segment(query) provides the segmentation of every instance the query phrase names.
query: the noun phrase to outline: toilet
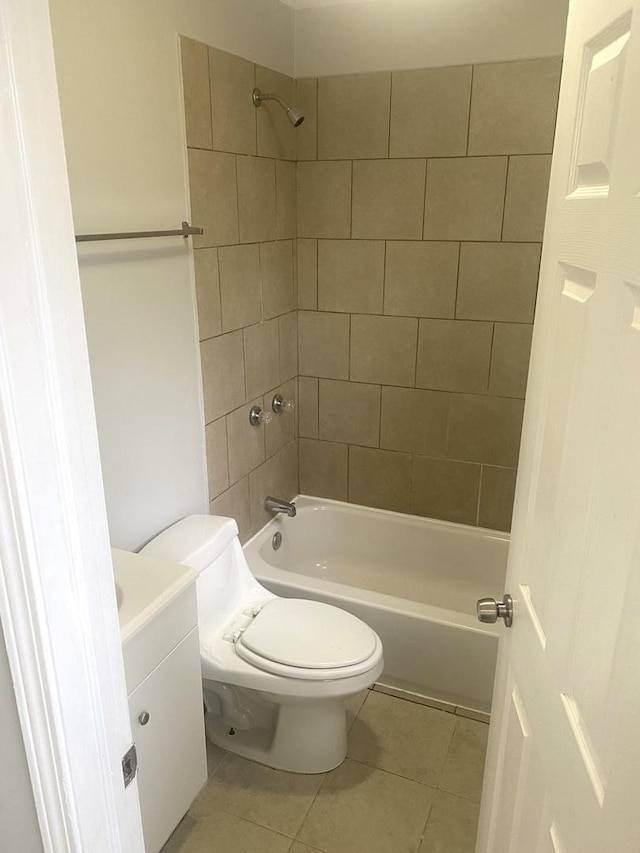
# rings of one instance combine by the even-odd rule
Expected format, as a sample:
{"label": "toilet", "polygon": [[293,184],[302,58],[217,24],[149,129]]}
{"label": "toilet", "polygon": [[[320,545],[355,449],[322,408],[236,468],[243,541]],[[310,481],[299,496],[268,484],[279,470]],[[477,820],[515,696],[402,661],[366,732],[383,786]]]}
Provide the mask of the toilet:
{"label": "toilet", "polygon": [[278,769],[302,773],[322,773],[339,765],[347,754],[346,699],[373,684],[383,670],[383,652],[380,638],[366,623],[339,608],[315,601],[277,597],[261,586],[251,573],[238,538],[238,530],[235,519],[196,514],[183,519],[160,534],[142,549],[141,553],[184,564],[198,572],[197,600],[207,736],[213,743],[229,751]]}

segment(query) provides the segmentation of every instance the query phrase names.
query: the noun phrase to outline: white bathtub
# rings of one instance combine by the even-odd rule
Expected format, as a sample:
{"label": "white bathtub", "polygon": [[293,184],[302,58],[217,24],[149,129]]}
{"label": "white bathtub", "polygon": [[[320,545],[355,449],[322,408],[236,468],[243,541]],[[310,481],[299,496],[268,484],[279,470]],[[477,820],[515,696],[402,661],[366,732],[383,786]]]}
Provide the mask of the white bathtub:
{"label": "white bathtub", "polygon": [[[385,668],[380,681],[384,685],[483,713],[490,709],[499,627],[479,624],[475,616],[476,599],[487,595],[502,599],[509,535],[493,531],[300,495],[295,501],[298,511],[294,519],[279,515],[267,524],[243,547],[253,574],[271,591],[285,597],[306,597],[334,604],[362,618],[380,635],[384,646]],[[276,532],[282,532],[282,545],[275,551],[271,540]]]}

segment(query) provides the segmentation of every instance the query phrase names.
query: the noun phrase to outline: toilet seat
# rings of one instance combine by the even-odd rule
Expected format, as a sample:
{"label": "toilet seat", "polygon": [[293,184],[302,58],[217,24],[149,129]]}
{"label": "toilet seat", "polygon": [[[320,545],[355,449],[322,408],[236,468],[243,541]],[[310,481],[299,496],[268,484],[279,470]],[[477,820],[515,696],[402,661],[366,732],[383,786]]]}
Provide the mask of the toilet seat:
{"label": "toilet seat", "polygon": [[275,598],[265,604],[235,639],[235,648],[239,657],[261,670],[286,677],[313,680],[324,680],[346,678],[365,672],[370,668],[380,644],[378,637],[369,626],[353,615],[336,607],[311,600]]}

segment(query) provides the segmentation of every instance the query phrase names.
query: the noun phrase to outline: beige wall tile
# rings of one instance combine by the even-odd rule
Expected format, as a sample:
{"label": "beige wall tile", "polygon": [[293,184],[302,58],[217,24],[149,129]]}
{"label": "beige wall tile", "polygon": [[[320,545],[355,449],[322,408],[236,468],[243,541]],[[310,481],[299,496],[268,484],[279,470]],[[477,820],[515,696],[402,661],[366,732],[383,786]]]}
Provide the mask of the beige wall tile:
{"label": "beige wall tile", "polygon": [[309,495],[340,500],[347,500],[348,456],[348,445],[324,441],[318,441],[300,438],[299,449],[300,493]]}
{"label": "beige wall tile", "polygon": [[[298,404],[297,395],[297,382],[294,378],[270,390],[264,395],[261,405],[263,410],[272,414],[272,421],[264,427],[266,455],[268,459],[290,442],[296,438],[296,413]],[[273,412],[272,404],[274,396],[281,393],[285,401],[293,402],[295,409],[283,409],[278,413]]]}
{"label": "beige wall tile", "polygon": [[229,477],[232,484],[238,481],[263,462],[265,458],[265,429],[264,425],[252,426],[249,420],[249,412],[252,406],[258,405],[262,408],[263,401],[261,397],[249,401],[239,408],[227,415],[228,458],[229,462]]}
{"label": "beige wall tile", "polygon": [[478,522],[480,526],[505,531],[510,531],[516,480],[516,471],[512,469],[494,467],[483,465],[482,469],[479,514]]}
{"label": "beige wall tile", "polygon": [[319,384],[319,438],[323,440],[377,447],[379,442],[380,408],[381,391],[380,386],[350,382],[327,380],[321,380]]}
{"label": "beige wall tile", "polygon": [[180,45],[187,145],[194,148],[212,149],[211,107],[210,102],[209,81],[208,49],[206,44],[181,36]]}
{"label": "beige wall tile", "polygon": [[264,501],[267,496],[272,496],[287,500],[294,498],[298,492],[298,445],[296,441],[292,441],[264,463],[253,471],[249,476],[250,505],[251,509],[251,525],[254,532],[272,518],[272,514],[265,511],[264,506]]}
{"label": "beige wall tile", "polygon": [[507,164],[507,158],[503,157],[433,159],[428,162],[427,174],[424,237],[433,240],[499,240],[501,235]]}
{"label": "beige wall tile", "polygon": [[304,122],[295,129],[296,157],[297,161],[312,160],[317,159],[317,78],[302,78],[294,81],[295,98],[294,103],[297,110],[302,112],[305,117]]}
{"label": "beige wall tile", "polygon": [[299,237],[328,238],[349,238],[351,226],[351,161],[337,161],[335,162],[306,162],[297,164],[297,205],[298,225],[297,232]]}
{"label": "beige wall tile", "polygon": [[447,455],[453,459],[478,462],[507,467],[516,467],[521,435],[523,409],[523,401],[515,399],[474,395],[452,394],[451,401]]}
{"label": "beige wall tile", "polygon": [[245,59],[213,48],[209,48],[209,59],[211,94],[211,107],[213,126],[213,147],[217,150],[246,154],[256,154],[256,111],[251,100],[255,77],[254,65]]}
{"label": "beige wall tile", "polygon": [[318,158],[323,159],[342,159],[379,158],[388,156],[391,77],[389,71],[324,77],[318,79]]}
{"label": "beige wall tile", "polygon": [[442,67],[393,72],[390,138],[390,157],[416,157],[463,156],[466,152],[471,85],[471,66]]}
{"label": "beige wall tile", "polygon": [[532,326],[525,324],[509,324],[495,323],[489,387],[489,392],[498,395],[524,398],[526,389],[532,334]]}
{"label": "beige wall tile", "polygon": [[400,512],[409,512],[411,505],[411,454],[353,446],[349,450],[349,502]]}
{"label": "beige wall tile", "polygon": [[[295,160],[295,130],[288,119],[285,110],[272,99],[263,103],[258,109],[254,108],[257,114],[257,152],[259,156]],[[256,65],[256,86],[264,93],[275,93],[290,106],[293,102],[293,79],[275,71]]]}
{"label": "beige wall tile", "polygon": [[298,321],[299,357],[299,369],[301,375],[341,379],[347,379],[349,374],[349,333],[350,319],[348,315],[300,311]]}
{"label": "beige wall tile", "polygon": [[275,161],[267,159],[252,157],[237,157],[238,185],[239,242],[258,242],[274,240],[276,236],[276,202]]}
{"label": "beige wall tile", "polygon": [[318,244],[318,309],[328,311],[374,313],[382,313],[383,295],[385,246],[384,241],[346,240],[320,240]]}
{"label": "beige wall tile", "polygon": [[403,318],[386,316],[354,315],[351,321],[350,360],[350,379],[363,382],[375,382],[388,385],[413,385],[415,377],[416,352],[418,321],[412,318]]}
{"label": "beige wall tile", "polygon": [[229,331],[259,322],[261,318],[261,298],[259,260],[259,248],[257,244],[221,247],[219,251],[220,285],[223,331]]}
{"label": "beige wall tile", "polygon": [[280,381],[283,382],[297,375],[298,371],[298,316],[296,311],[278,317],[279,331],[280,371]]}
{"label": "beige wall tile", "polygon": [[317,309],[317,265],[318,241],[310,239],[297,239],[297,292],[298,308],[313,310]]}
{"label": "beige wall tile", "polygon": [[487,392],[493,332],[493,323],[475,321],[426,319],[420,321],[416,377],[416,386],[451,391],[461,391],[482,393]]}
{"label": "beige wall tile", "polygon": [[263,315],[266,319],[293,311],[295,307],[293,273],[293,241],[270,242],[260,244],[260,275],[262,287],[262,301]]}
{"label": "beige wall tile", "polygon": [[386,247],[384,314],[429,317],[454,317],[455,308],[459,249],[459,244],[454,242],[388,241]]}
{"label": "beige wall tile", "polygon": [[241,543],[245,541],[252,535],[249,496],[249,481],[246,477],[228,489],[210,503],[210,511],[212,515],[234,518],[238,525]]}
{"label": "beige wall tile", "polygon": [[502,239],[509,241],[542,241],[543,236],[551,163],[551,155],[510,156],[509,163]]}
{"label": "beige wall tile", "polygon": [[239,331],[202,341],[201,349],[205,423],[209,423],[236,408],[245,401],[245,380],[242,333]]}
{"label": "beige wall tile", "polygon": [[279,359],[279,340],[278,319],[272,319],[256,325],[243,329],[246,373],[246,398],[251,399],[260,395],[270,388],[274,387],[278,384],[280,372]]}
{"label": "beige wall tile", "polygon": [[425,160],[397,160],[356,161],[353,165],[353,215],[352,238],[375,239],[420,239],[422,235],[425,177]]}
{"label": "beige wall tile", "polygon": [[299,407],[298,412],[299,436],[314,439],[318,438],[318,384],[319,380],[315,378],[299,376],[298,381],[298,395]]}
{"label": "beige wall tile", "polygon": [[382,387],[382,398],[380,444],[381,448],[438,457],[445,457],[449,409],[449,395],[441,392],[395,387]]}
{"label": "beige wall tile", "polygon": [[235,157],[232,155],[189,148],[188,153],[191,212],[191,223],[204,229],[204,235],[193,235],[193,247],[197,248],[238,243],[238,202]]}
{"label": "beige wall tile", "polygon": [[276,160],[276,235],[279,240],[296,238],[296,214],[295,163],[282,160]]}
{"label": "beige wall tile", "polygon": [[206,425],[205,433],[209,497],[210,501],[214,499],[229,487],[228,446],[227,442],[226,419],[223,417]]}
{"label": "beige wall tile", "polygon": [[455,522],[474,525],[476,520],[480,478],[480,465],[443,459],[438,459],[416,456],[413,460],[413,480],[412,511],[421,516],[437,518]]}
{"label": "beige wall tile", "polygon": [[216,249],[199,249],[194,251],[194,263],[199,335],[200,340],[215,336],[221,333],[222,329],[219,279],[218,260],[218,254]]}
{"label": "beige wall tile", "polygon": [[481,65],[475,66],[474,73],[469,136],[469,154],[526,154],[551,153],[553,142],[561,66],[561,58],[547,58],[541,59]]}
{"label": "beige wall tile", "polygon": [[456,314],[458,318],[527,323],[533,322],[540,257],[540,244],[531,243],[462,243],[461,251]]}

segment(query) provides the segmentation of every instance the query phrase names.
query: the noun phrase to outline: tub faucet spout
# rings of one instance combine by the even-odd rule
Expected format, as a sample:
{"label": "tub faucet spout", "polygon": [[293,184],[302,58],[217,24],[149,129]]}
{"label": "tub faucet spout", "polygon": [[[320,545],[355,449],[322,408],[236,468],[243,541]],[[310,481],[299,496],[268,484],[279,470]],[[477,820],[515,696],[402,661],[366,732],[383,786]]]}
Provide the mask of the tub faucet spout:
{"label": "tub faucet spout", "polygon": [[276,513],[283,513],[290,517],[296,517],[296,508],[293,502],[289,502],[269,496],[265,498],[264,506],[266,511]]}

